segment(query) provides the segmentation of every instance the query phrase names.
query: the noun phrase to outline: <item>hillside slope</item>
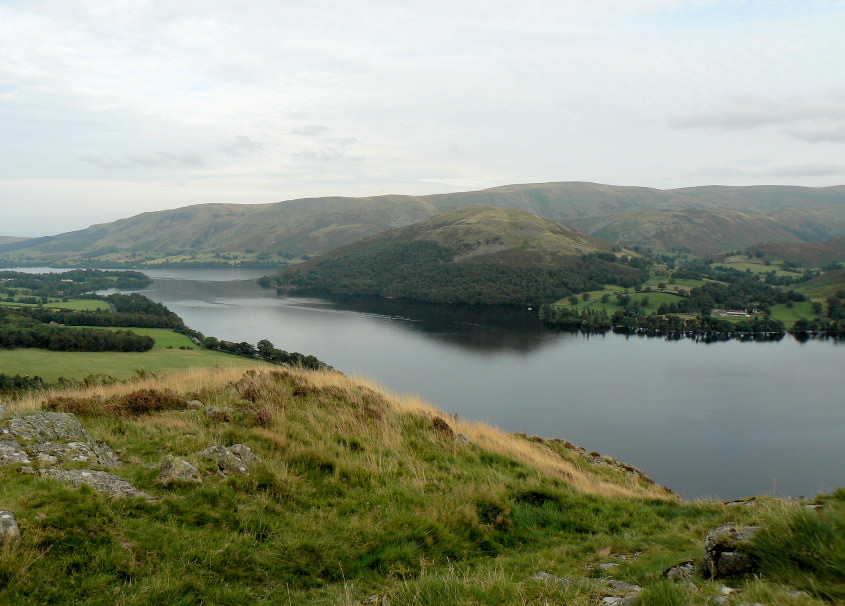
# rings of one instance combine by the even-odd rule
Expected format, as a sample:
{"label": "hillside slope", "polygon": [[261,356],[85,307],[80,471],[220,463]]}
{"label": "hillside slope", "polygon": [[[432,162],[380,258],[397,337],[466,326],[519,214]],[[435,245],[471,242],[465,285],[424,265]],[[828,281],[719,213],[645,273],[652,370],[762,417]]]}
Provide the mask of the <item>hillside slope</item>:
{"label": "hillside slope", "polygon": [[622,257],[630,261],[632,253],[617,258],[608,243],[523,210],[472,207],[445,213],[413,225],[380,234],[287,269],[273,278],[274,283],[341,294],[378,295],[444,303],[518,304],[549,301],[605,283],[634,284],[645,279],[641,269],[623,261]]}
{"label": "hillside slope", "polygon": [[845,262],[845,237],[821,242],[759,242],[747,247],[746,251],[749,255],[764,259],[789,261],[799,263],[806,267],[821,267],[828,264],[838,262]]}
{"label": "hillside slope", "polygon": [[770,217],[723,208],[672,210],[652,209],[620,213],[613,216],[570,221],[570,225],[593,235],[624,246],[640,246],[664,250],[687,249],[700,256],[747,246],[752,243],[763,241],[783,242],[796,241],[800,236]]}
{"label": "hillside slope", "polygon": [[[561,223],[596,217],[600,223],[613,215],[654,209],[679,212],[694,209],[719,209],[740,211],[754,217],[744,219],[752,224],[775,223],[778,234],[789,233],[795,241],[817,241],[845,235],[845,186],[822,188],[775,186],[744,187],[712,186],[669,190],[579,182],[510,185],[479,191],[420,196],[395,195],[357,198],[341,197],[314,198],[255,205],[205,204],[166,211],[153,212],[64,234],[15,242],[0,242],[0,263],[87,265],[136,265],[162,259],[178,262],[211,262],[228,253],[239,253],[230,260],[282,263],[292,258],[317,255],[386,230],[409,225],[442,212],[480,205],[523,210]],[[734,234],[713,234],[714,243],[738,241]],[[645,224],[630,233],[650,230],[648,217]],[[647,240],[627,239],[632,244],[647,245]],[[737,220],[730,220],[725,227],[730,230]]]}
{"label": "hillside slope", "polygon": [[[284,369],[275,371],[218,369],[186,372],[129,383],[42,394],[0,407],[0,428],[4,429],[0,503],[0,603],[18,605],[88,603],[125,605],[160,604],[473,605],[546,604],[594,605],[609,597],[636,596],[645,604],[704,604],[721,593],[722,582],[696,576],[676,584],[660,575],[670,564],[701,558],[703,536],[726,522],[761,525],[764,540],[750,546],[761,572],[730,581],[745,601],[820,606],[845,597],[841,579],[843,491],[818,499],[815,511],[770,499],[750,499],[739,504],[683,503],[632,466],[559,440],[507,433],[434,410],[419,399],[390,395],[376,386],[335,373]],[[24,458],[47,450],[53,455],[33,461]]]}

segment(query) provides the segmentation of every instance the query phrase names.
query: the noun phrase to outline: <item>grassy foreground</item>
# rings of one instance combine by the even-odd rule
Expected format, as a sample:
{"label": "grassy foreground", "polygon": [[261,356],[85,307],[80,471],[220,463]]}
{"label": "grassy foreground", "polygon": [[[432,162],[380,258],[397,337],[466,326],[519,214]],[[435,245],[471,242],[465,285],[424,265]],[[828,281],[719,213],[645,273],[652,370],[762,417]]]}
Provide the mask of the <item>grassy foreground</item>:
{"label": "grassy foreground", "polygon": [[[700,556],[704,534],[724,522],[757,523],[772,529],[758,548],[763,572],[730,584],[743,591],[729,603],[822,604],[845,598],[844,491],[828,498],[819,513],[768,498],[738,504],[684,503],[644,477],[564,442],[511,434],[439,413],[418,399],[393,396],[375,385],[331,371],[194,369],[137,382],[37,395],[4,405],[14,409],[38,408],[58,394],[63,407],[76,411],[90,432],[120,453],[124,464],[114,472],[150,494],[154,500],[108,498],[87,488],[71,489],[48,478],[18,473],[18,465],[0,468],[0,509],[15,512],[23,538],[0,549],[0,603],[186,604],[356,604],[371,595],[390,596],[390,604],[597,604],[606,593],[600,581],[610,577],[643,585],[640,604],[703,604],[720,592],[721,583],[697,580],[685,587],[662,580],[659,573],[671,564]],[[128,413],[105,404],[139,389],[168,390],[226,412],[210,415],[182,410]],[[213,444],[248,444],[259,458],[248,476],[222,475],[195,453]],[[157,485],[157,465],[167,452],[190,461],[206,474],[202,484]],[[572,581],[570,585],[531,577],[541,570]],[[823,548],[803,538],[822,537]]]}

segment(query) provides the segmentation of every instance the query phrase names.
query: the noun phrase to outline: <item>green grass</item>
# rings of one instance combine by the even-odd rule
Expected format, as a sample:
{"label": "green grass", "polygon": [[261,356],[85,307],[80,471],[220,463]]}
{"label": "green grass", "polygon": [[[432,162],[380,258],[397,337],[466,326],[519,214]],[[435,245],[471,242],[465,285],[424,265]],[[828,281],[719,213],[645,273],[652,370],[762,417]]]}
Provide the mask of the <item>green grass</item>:
{"label": "green grass", "polygon": [[137,369],[156,374],[174,370],[198,367],[230,366],[244,368],[257,365],[258,361],[222,353],[199,349],[187,350],[155,348],[146,352],[57,352],[39,349],[26,349],[0,350],[0,368],[4,374],[39,376],[47,382],[52,382],[61,377],[69,379],[82,378],[92,374],[108,376],[121,380],[135,377]]}
{"label": "green grass", "polygon": [[[78,311],[87,311],[110,310],[111,308],[107,302],[98,300],[80,299],[72,299],[66,302],[58,299],[50,299],[48,303],[44,304],[45,307]],[[27,307],[36,307],[38,304],[0,301],[0,305]],[[22,295],[26,297],[31,295]]]}
{"label": "green grass", "polygon": [[154,348],[164,348],[177,349],[181,347],[191,349],[196,349],[201,350],[201,347],[197,345],[187,336],[169,329],[155,328],[147,328],[132,327],[128,328],[103,328],[107,330],[128,330],[139,335],[152,337],[155,341]]}
{"label": "green grass", "polygon": [[[659,499],[661,493],[619,471],[597,465],[563,442],[537,442],[439,414],[411,399],[399,400],[335,374],[294,371],[260,375],[209,374],[205,382],[178,377],[151,380],[160,388],[232,410],[230,423],[200,413],[162,412],[137,416],[115,415],[82,417],[91,434],[122,453],[123,465],[114,471],[154,497],[154,501],[108,498],[86,488],[72,489],[36,474],[20,474],[15,467],[0,467],[0,508],[15,512],[22,531],[21,541],[0,551],[0,603],[185,604],[318,604],[351,606],[374,594],[389,595],[393,605],[597,604],[605,594],[601,580],[609,577],[643,585],[642,604],[706,604],[723,583],[695,579],[692,587],[661,582],[658,575],[669,565],[700,556],[705,533],[726,522],[772,524],[774,543],[758,549],[766,574],[732,581],[743,601],[781,604],[794,587],[820,588],[834,596],[843,550],[841,525],[803,526],[787,521],[783,530],[771,521],[771,511],[788,513],[801,508],[763,499],[741,506]],[[196,452],[219,443],[249,445],[259,457],[249,476],[223,476]],[[157,485],[157,466],[166,452],[189,460],[206,476],[202,484]],[[818,559],[807,574],[786,556],[797,549]],[[528,578],[541,571],[572,581],[571,586]],[[576,490],[572,484],[580,477],[594,478],[594,490]],[[106,395],[129,394],[135,385],[105,387]],[[827,501],[821,515],[839,516],[836,503]],[[630,496],[605,492],[625,485],[633,491]],[[91,390],[70,393],[80,401],[98,392]],[[596,567],[605,561],[618,564],[611,572]],[[257,411],[266,409],[268,421],[259,425]],[[467,440],[456,440],[453,431],[467,435]],[[813,598],[799,603],[822,604]]]}
{"label": "green grass", "polygon": [[793,306],[789,307],[785,304],[778,304],[770,308],[770,315],[775,319],[780,321],[789,329],[798,319],[805,319],[810,321],[820,317],[812,311],[812,301],[793,302]]}
{"label": "green grass", "polygon": [[51,302],[45,305],[45,307],[57,308],[78,311],[96,311],[103,310],[107,311],[111,310],[111,306],[107,302],[99,300],[79,299],[72,299],[66,302],[62,301]]}
{"label": "green grass", "polygon": [[[609,315],[622,308],[616,301],[616,293],[624,293],[624,289],[613,291],[608,290],[590,292],[590,298],[586,301],[582,300],[579,294],[578,301],[575,305],[571,304],[568,297],[559,301],[554,305],[560,305],[576,309],[590,309],[603,310]],[[638,302],[648,297],[648,304],[645,308],[646,314],[655,313],[662,303],[676,303],[682,298],[675,294],[659,292],[637,293],[631,291],[628,296],[630,296],[632,301]],[[600,299],[604,293],[610,294],[610,300],[606,303],[602,303]]]}

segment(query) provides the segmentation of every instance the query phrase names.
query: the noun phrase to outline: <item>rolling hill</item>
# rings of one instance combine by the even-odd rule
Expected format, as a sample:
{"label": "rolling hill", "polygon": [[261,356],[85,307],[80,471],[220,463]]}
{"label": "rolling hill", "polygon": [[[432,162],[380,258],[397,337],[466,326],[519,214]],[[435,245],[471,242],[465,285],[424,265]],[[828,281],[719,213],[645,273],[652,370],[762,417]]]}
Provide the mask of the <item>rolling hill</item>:
{"label": "rolling hill", "polygon": [[608,282],[633,285],[645,278],[635,254],[622,252],[614,254],[609,243],[522,210],[487,207],[471,207],[451,211],[412,225],[386,232],[338,249],[300,265],[291,267],[272,278],[269,283],[340,294],[375,295],[442,303],[517,304],[552,301]]}
{"label": "rolling hill", "polygon": [[570,221],[570,225],[593,235],[624,246],[644,246],[649,248],[666,250],[687,249],[698,255],[706,255],[736,248],[742,248],[759,241],[788,242],[797,240],[800,236],[774,219],[761,215],[723,208],[696,208],[676,210],[653,209],[632,211],[604,217],[582,219]]}
{"label": "rolling hill", "polygon": [[750,255],[766,260],[782,260],[795,262],[807,267],[821,267],[833,263],[845,261],[845,236],[822,242],[761,242],[747,248],[746,252]]}
{"label": "rolling hill", "polygon": [[746,246],[759,241],[819,241],[845,235],[845,186],[818,188],[775,186],[744,187],[712,186],[668,190],[578,182],[507,185],[479,191],[419,196],[394,195],[356,198],[344,197],[313,198],[258,205],[205,204],[165,211],[147,213],[69,233],[29,240],[0,242],[0,263],[129,266],[164,260],[183,263],[240,262],[284,263],[291,259],[317,255],[387,230],[406,226],[447,211],[481,205],[522,210],[630,245],[671,247],[679,238],[685,240],[700,227],[707,233],[695,235],[696,245],[701,251],[718,252],[720,247]]}

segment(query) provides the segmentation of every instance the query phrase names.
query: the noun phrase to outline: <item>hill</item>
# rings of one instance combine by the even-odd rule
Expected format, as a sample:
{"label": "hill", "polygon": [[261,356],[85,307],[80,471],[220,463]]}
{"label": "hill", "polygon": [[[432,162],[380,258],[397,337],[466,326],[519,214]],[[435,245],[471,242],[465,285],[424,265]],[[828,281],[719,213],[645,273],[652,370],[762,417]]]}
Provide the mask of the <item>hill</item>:
{"label": "hill", "polygon": [[519,304],[549,301],[605,283],[635,285],[646,277],[633,253],[615,255],[608,243],[523,210],[471,207],[445,213],[410,226],[396,229],[338,249],[301,265],[291,267],[271,279],[270,283],[339,294],[377,295],[443,303]]}
{"label": "hill", "polygon": [[19,242],[28,239],[23,237],[7,236],[0,236],[0,245],[5,244]]}
{"label": "hill", "polygon": [[697,208],[675,210],[653,209],[624,212],[606,217],[590,218],[570,221],[569,225],[596,236],[623,246],[642,246],[657,250],[671,250],[686,249],[697,255],[706,255],[741,247],[764,240],[779,242],[795,241],[799,236],[777,221],[768,217],[725,208]]}
{"label": "hill", "polygon": [[809,297],[828,298],[836,296],[843,298],[841,293],[845,293],[845,270],[840,269],[826,272],[810,280],[797,285],[796,289]]}
{"label": "hill", "polygon": [[507,433],[437,411],[418,399],[387,394],[377,386],[326,371],[204,369],[116,385],[45,393],[0,407],[2,440],[0,515],[0,604],[315,604],[319,605],[548,604],[589,605],[639,595],[640,604],[702,604],[721,594],[723,583],[691,572],[678,583],[660,574],[668,565],[702,558],[702,537],[726,523],[753,524],[763,529],[747,547],[758,570],[729,582],[745,601],[820,606],[841,599],[844,493],[819,498],[812,509],[766,497],[733,504],[699,502],[685,504],[630,465],[559,440]]}
{"label": "hill", "polygon": [[745,251],[748,255],[764,260],[780,260],[793,262],[808,267],[820,267],[833,263],[845,261],[845,238],[836,238],[831,240],[820,242],[760,242],[748,247]]}
{"label": "hill", "polygon": [[[724,212],[709,221],[711,229],[719,227],[718,217],[729,210],[745,212],[746,217],[732,216],[723,226],[730,231],[723,236],[713,232],[709,248],[723,242],[738,242],[739,221],[749,225],[753,233],[774,235],[770,239],[778,242],[785,233],[796,241],[818,241],[845,235],[845,186],[822,188],[775,186],[744,187],[712,186],[668,190],[578,182],[512,185],[477,191],[421,196],[395,195],[357,198],[343,197],[312,198],[257,205],[207,204],[145,214],[68,233],[0,244],[0,262],[18,264],[136,266],[152,262],[200,264],[255,264],[278,265],[325,252],[386,230],[409,225],[440,213],[480,205],[523,210],[562,223],[591,218],[603,226],[612,215],[650,210],[666,211],[661,224],[675,218],[682,233],[695,222],[686,215],[670,214],[695,209],[719,209]],[[622,219],[632,224],[639,216],[646,223],[627,232],[649,234],[655,219],[649,215],[628,215]],[[627,239],[631,244],[646,245],[646,240]],[[577,228],[591,223],[573,223]]]}

